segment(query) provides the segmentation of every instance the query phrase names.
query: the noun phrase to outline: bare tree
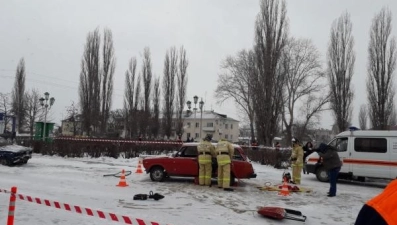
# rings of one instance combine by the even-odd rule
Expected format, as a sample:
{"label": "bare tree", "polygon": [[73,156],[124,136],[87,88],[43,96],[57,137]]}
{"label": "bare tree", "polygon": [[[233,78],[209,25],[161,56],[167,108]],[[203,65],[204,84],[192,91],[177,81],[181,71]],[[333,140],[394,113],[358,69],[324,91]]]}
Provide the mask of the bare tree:
{"label": "bare tree", "polygon": [[21,58],[18,64],[15,77],[14,86],[14,87],[12,91],[12,111],[16,117],[17,123],[17,128],[19,133],[23,133],[23,127],[25,120],[25,107],[26,105],[24,101],[25,99],[25,82],[26,78],[25,67],[25,63],[24,58]]}
{"label": "bare tree", "polygon": [[124,124],[126,115],[125,116],[126,111],[123,109],[118,109],[114,110],[111,110],[109,114],[108,127],[109,136],[117,138],[118,137],[120,137],[120,130],[122,130],[124,128]]}
{"label": "bare tree", "polygon": [[392,112],[389,118],[389,126],[397,126],[397,113],[395,108],[393,108]]}
{"label": "bare tree", "polygon": [[359,117],[359,123],[360,127],[362,130],[366,130],[367,129],[367,125],[368,115],[367,106],[363,104],[363,105],[360,106]]}
{"label": "bare tree", "polygon": [[141,127],[141,133],[145,135],[147,134],[147,129],[149,124],[150,116],[150,97],[152,85],[152,67],[150,50],[147,46],[144,50],[143,59],[142,71],[143,85],[143,95],[144,93],[143,99],[144,103],[142,104],[144,105],[143,109],[144,111],[142,120],[140,121]]}
{"label": "bare tree", "polygon": [[156,78],[154,81],[153,92],[153,112],[151,122],[151,133],[154,138],[157,138],[159,134],[160,123],[159,119],[160,113],[160,96],[161,92],[160,87],[160,78]]}
{"label": "bare tree", "polygon": [[183,46],[180,48],[179,55],[179,61],[177,77],[177,86],[178,90],[177,101],[177,118],[176,131],[178,135],[182,135],[183,133],[183,117],[182,119],[184,104],[185,106],[186,96],[186,91],[188,78],[187,74],[188,60],[186,56],[186,51]]}
{"label": "bare tree", "polygon": [[[329,93],[325,95],[322,93],[317,92],[313,92],[306,96],[303,100],[303,104],[300,110],[301,117],[298,118],[295,124],[299,124],[296,135],[297,137],[302,139],[304,135],[309,134],[310,129],[314,128],[319,122],[321,117],[321,113],[330,109],[325,106],[329,103],[330,97]],[[323,86],[322,89],[326,89]]]}
{"label": "bare tree", "polygon": [[369,55],[368,73],[367,82],[367,93],[369,105],[369,115],[371,123],[374,129],[387,130],[389,119],[394,108],[394,103],[393,101],[395,93],[393,82],[396,63],[396,41],[394,37],[390,37],[392,28],[392,14],[390,10],[384,7],[373,19],[370,31],[370,41],[368,49]]}
{"label": "bare tree", "polygon": [[86,43],[81,65],[79,92],[80,102],[82,114],[83,124],[83,129],[89,137],[91,134],[91,128],[96,129],[98,125],[98,121],[100,117],[100,92],[101,88],[100,63],[100,57],[99,53],[100,49],[100,35],[98,29],[94,30],[96,31],[90,32],[87,36]]}
{"label": "bare tree", "polygon": [[135,91],[134,110],[134,118],[133,118],[136,130],[136,134],[142,135],[142,131],[143,130],[137,129],[142,127],[141,124],[140,124],[143,119],[142,116],[142,111],[144,101],[141,95],[141,84],[142,76],[143,75],[139,74],[136,81]]}
{"label": "bare tree", "polygon": [[106,131],[106,127],[112,102],[113,86],[113,77],[115,69],[116,60],[114,54],[113,39],[111,30],[105,28],[104,33],[104,41],[102,55],[103,64],[102,65],[102,70],[101,77],[102,75],[101,106],[101,132],[103,135]]}
{"label": "bare tree", "polygon": [[79,125],[81,121],[80,120],[79,110],[78,105],[75,104],[73,100],[71,104],[71,105],[66,107],[67,115],[67,119],[68,117],[69,122],[72,122],[73,135],[75,136],[80,133],[79,132],[81,128]]}
{"label": "bare tree", "polygon": [[288,33],[288,23],[286,13],[286,5],[285,0],[261,0],[260,11],[257,17],[255,29],[255,44],[254,46],[256,58],[256,71],[252,76],[250,80],[250,86],[252,92],[258,137],[259,141],[265,144],[271,144],[277,131],[277,124],[279,124],[279,116],[283,107],[282,90],[284,82],[284,78],[285,74],[279,70],[281,57],[282,52],[286,44]]}
{"label": "bare tree", "polygon": [[[310,102],[307,102],[306,107],[306,111],[307,115],[303,123],[303,125],[310,123],[307,120],[313,112],[314,94],[324,90],[324,88],[321,81],[324,75],[321,71],[320,55],[317,49],[309,39],[295,39],[291,38],[285,48],[283,53],[282,62],[283,70],[286,74],[285,91],[285,102],[282,119],[286,129],[286,139],[291,141],[292,135],[292,127],[294,124],[296,104],[304,97],[309,96]],[[321,104],[315,106],[317,113],[319,109],[318,106],[322,106],[327,102],[320,101]]]}
{"label": "bare tree", "polygon": [[36,121],[39,117],[40,115],[38,114],[43,113],[41,106],[40,108],[40,100],[39,102],[40,96],[39,91],[36,89],[32,89],[31,91],[26,93],[25,96],[26,105],[25,109],[26,119],[27,124],[31,138],[33,137],[34,131],[34,126]]}
{"label": "bare tree", "polygon": [[10,121],[10,118],[6,116],[11,114],[11,104],[10,93],[0,93],[0,112],[5,114],[4,115],[5,117],[3,118],[4,122],[4,128],[3,132],[6,132],[7,127]]}
{"label": "bare tree", "polygon": [[329,82],[331,97],[330,101],[332,109],[339,132],[344,131],[348,126],[351,121],[352,111],[352,103],[354,95],[354,91],[351,84],[351,80],[354,72],[355,54],[353,49],[354,45],[354,39],[352,35],[352,25],[349,13],[345,12],[338,19],[334,21],[331,29],[330,38],[327,55],[327,74]]}
{"label": "bare tree", "polygon": [[250,79],[255,72],[255,56],[253,51],[241,50],[243,51],[238,52],[236,56],[232,57],[232,56],[227,57],[222,64],[222,69],[225,71],[219,75],[217,88],[215,92],[215,96],[220,104],[221,104],[228,99],[233,99],[234,101],[242,110],[249,121],[250,131],[251,135],[251,139],[253,142],[255,138],[254,125],[254,112],[252,96],[250,85]]}
{"label": "bare tree", "polygon": [[136,131],[136,129],[134,129],[134,114],[136,110],[135,101],[135,90],[136,85],[139,85],[139,82],[136,82],[136,74],[137,62],[136,58],[132,58],[129,63],[129,67],[125,74],[125,83],[124,104],[124,109],[126,114],[125,123],[126,129],[128,133],[126,136],[133,137]]}
{"label": "bare tree", "polygon": [[177,58],[178,58],[176,49],[177,48],[173,47],[166,52],[164,63],[163,78],[163,87],[162,89],[164,98],[163,113],[163,121],[164,135],[170,138],[172,130],[172,120],[174,113],[175,86],[175,78],[177,71]]}

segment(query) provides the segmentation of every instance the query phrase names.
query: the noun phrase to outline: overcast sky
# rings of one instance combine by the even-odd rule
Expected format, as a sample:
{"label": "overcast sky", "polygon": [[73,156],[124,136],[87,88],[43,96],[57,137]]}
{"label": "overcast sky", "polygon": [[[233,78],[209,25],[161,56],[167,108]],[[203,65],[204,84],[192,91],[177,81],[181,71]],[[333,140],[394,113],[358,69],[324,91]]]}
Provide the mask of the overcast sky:
{"label": "overcast sky", "polygon": [[[66,115],[65,109],[72,101],[79,102],[77,93],[81,60],[87,33],[98,27],[102,32],[104,28],[110,28],[113,33],[115,52],[117,60],[114,83],[113,109],[122,107],[124,84],[124,75],[131,57],[137,57],[140,69],[142,62],[142,54],[144,47],[148,46],[152,54],[153,72],[156,77],[162,76],[164,55],[169,47],[184,45],[189,61],[187,95],[189,101],[196,95],[203,98],[206,110],[213,109],[236,119],[240,118],[232,102],[217,106],[214,95],[221,62],[226,56],[234,54],[239,50],[251,48],[254,40],[254,22],[259,9],[259,0],[177,0],[173,1],[159,0],[142,1],[132,0],[104,1],[105,0],[63,1],[58,0],[12,1],[1,0],[0,9],[0,93],[11,92],[14,81],[16,67],[21,57],[26,59],[26,89],[37,88],[40,93],[49,92],[56,100],[52,110],[53,118],[58,124]],[[397,2],[382,0],[330,0],[326,1],[312,0],[287,0],[287,7],[290,24],[290,32],[292,36],[312,39],[322,55],[322,61],[325,67],[325,57],[331,24],[337,18],[346,10],[351,14],[355,44],[356,60],[353,81],[355,92],[353,119],[352,123],[358,126],[357,117],[360,105],[367,103],[365,83],[367,72],[367,50],[371,21],[374,15],[380,11],[382,7],[388,6],[397,18]],[[321,127],[329,129],[333,122],[331,113],[323,113]],[[393,36],[397,34],[397,20],[393,19]]]}

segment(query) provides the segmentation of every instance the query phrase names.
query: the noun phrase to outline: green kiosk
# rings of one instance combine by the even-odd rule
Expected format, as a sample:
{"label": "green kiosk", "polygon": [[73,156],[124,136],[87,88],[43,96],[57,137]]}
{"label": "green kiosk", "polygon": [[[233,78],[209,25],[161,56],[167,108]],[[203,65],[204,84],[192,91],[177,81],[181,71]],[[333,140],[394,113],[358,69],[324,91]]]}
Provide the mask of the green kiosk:
{"label": "green kiosk", "polygon": [[[35,133],[34,140],[43,140],[48,143],[51,143],[53,140],[53,135],[54,123],[52,123],[46,122],[48,123],[40,122],[36,122],[35,125]],[[45,125],[45,129],[44,128],[44,123]],[[45,135],[44,132],[44,130],[45,131]],[[44,136],[44,140],[43,138]]]}

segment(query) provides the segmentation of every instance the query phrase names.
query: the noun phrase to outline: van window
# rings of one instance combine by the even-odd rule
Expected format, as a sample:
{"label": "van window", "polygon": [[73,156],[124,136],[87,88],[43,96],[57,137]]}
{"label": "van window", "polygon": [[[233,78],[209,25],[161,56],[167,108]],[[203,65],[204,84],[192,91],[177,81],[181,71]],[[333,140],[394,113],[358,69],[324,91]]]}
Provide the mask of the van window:
{"label": "van window", "polygon": [[348,138],[346,137],[342,138],[338,138],[334,139],[330,144],[329,142],[329,145],[334,147],[336,148],[338,152],[343,152],[347,151],[348,143]]}
{"label": "van window", "polygon": [[362,152],[381,153],[386,153],[387,151],[387,140],[384,138],[355,138],[354,144],[354,148],[356,152]]}

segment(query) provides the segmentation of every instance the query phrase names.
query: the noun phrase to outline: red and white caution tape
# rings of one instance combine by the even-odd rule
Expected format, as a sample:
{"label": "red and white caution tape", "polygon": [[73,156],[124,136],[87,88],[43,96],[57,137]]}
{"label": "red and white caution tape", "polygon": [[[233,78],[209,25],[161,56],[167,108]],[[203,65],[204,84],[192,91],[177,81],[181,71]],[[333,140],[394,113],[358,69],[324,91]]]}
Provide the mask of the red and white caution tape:
{"label": "red and white caution tape", "polygon": [[[119,222],[126,224],[141,225],[160,225],[160,223],[147,221],[137,218],[132,218],[128,216],[116,215],[118,214],[104,212],[100,210],[95,210],[88,208],[77,206],[50,200],[37,198],[29,196],[25,196],[20,194],[15,194],[16,198],[30,202],[48,206],[49,207],[54,207],[58,209],[62,209],[68,211],[89,216],[98,217],[102,219],[107,219],[112,221]],[[10,191],[0,189],[0,192],[11,193]]]}
{"label": "red and white caution tape", "polygon": [[10,191],[2,189],[0,189],[0,192],[8,193],[12,193]]}
{"label": "red and white caution tape", "polygon": [[240,147],[247,148],[251,148],[262,149],[277,150],[275,149],[282,150],[292,150],[292,148],[291,147],[285,148],[267,147],[269,146],[253,146],[243,145]]}
{"label": "red and white caution tape", "polygon": [[145,144],[165,144],[180,145],[184,143],[182,142],[175,142],[157,141],[138,141],[128,140],[104,139],[86,138],[72,138],[62,137],[53,138],[56,140],[63,140],[76,141],[80,141],[99,142],[109,142],[126,143]]}

